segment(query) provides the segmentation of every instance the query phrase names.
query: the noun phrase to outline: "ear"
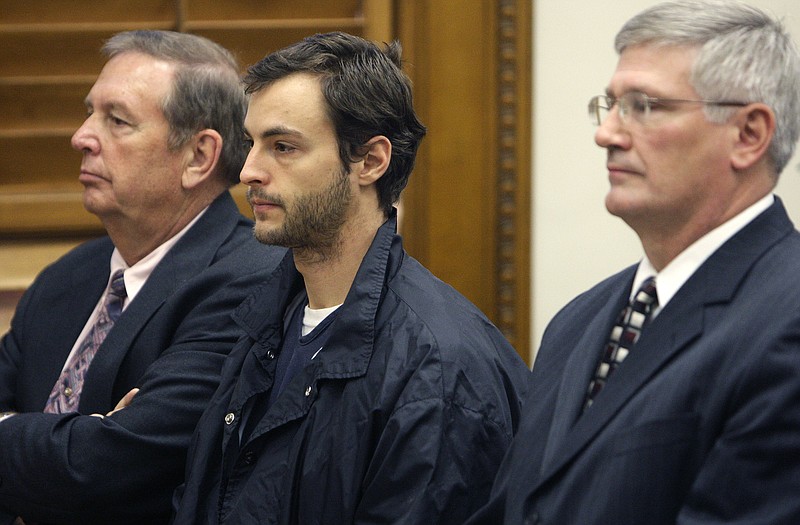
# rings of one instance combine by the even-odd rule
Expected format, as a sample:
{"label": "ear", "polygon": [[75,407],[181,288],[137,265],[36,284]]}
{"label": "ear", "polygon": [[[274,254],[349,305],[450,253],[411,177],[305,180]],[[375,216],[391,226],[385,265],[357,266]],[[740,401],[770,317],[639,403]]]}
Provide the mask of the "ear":
{"label": "ear", "polygon": [[755,103],[745,107],[734,122],[739,132],[731,155],[731,162],[734,169],[739,171],[744,170],[758,163],[762,158],[766,158],[767,151],[774,135],[775,127],[775,115],[767,105],[759,103]]}
{"label": "ear", "polygon": [[392,145],[388,138],[382,135],[378,135],[370,139],[364,146],[365,153],[362,158],[363,165],[358,175],[359,184],[362,186],[367,186],[374,183],[387,171],[391,159]]}
{"label": "ear", "polygon": [[196,134],[186,147],[191,149],[187,151],[189,160],[184,170],[182,178],[182,185],[184,189],[192,189],[211,177],[215,170],[218,164],[222,149],[222,137],[216,130],[210,129],[204,129]]}

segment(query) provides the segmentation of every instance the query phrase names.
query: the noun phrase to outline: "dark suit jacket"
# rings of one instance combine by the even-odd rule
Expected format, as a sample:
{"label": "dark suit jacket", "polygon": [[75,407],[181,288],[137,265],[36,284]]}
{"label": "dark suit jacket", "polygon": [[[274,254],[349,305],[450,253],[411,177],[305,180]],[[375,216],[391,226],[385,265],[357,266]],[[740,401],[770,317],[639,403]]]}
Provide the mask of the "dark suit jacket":
{"label": "dark suit jacket", "polygon": [[222,362],[239,336],[230,314],[252,288],[270,274],[283,255],[284,249],[264,247],[252,238],[252,223],[240,215],[230,195],[225,191],[159,263],[138,295],[132,300],[101,346],[88,372],[79,405],[79,414],[106,413],[133,387],[142,388],[130,407],[106,419],[75,414],[56,415],[40,413],[73,345],[107,284],[112,244],[108,237],[82,244],[40,274],[19,303],[10,330],[0,344],[0,410],[14,410],[22,413],[0,423],[0,508],[31,521],[90,523],[160,523],[168,520],[172,490],[182,479],[186,450],[197,421],[218,384]]}
{"label": "dark suit jacket", "polygon": [[527,399],[521,427],[497,477],[490,502],[470,523],[522,523],[600,525],[697,523],[800,524],[800,238],[779,201],[718,249],[690,278],[643,333],[638,343],[585,413],[580,414],[585,393],[607,335],[630,290],[635,267],[620,272],[574,300],[555,317],[546,330],[533,371],[532,391]]}

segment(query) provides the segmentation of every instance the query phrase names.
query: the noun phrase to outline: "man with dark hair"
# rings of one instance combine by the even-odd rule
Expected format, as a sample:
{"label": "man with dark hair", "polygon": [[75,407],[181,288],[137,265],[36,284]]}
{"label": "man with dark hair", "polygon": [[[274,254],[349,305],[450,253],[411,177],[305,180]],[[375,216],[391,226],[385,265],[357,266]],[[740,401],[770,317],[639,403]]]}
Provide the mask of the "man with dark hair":
{"label": "man with dark hair", "polygon": [[732,0],[679,0],[650,7],[627,22],[615,38],[619,61],[604,94],[591,98],[589,108],[597,144],[606,150],[610,188],[605,200],[608,211],[624,220],[637,234],[644,250],[644,259],[578,296],[555,316],[545,331],[533,370],[532,387],[518,433],[498,475],[490,502],[469,524],[652,525],[736,523],[782,525],[800,524],[800,236],[773,190],[796,145],[800,128],[800,57],[793,40],[781,24],[762,11]]}
{"label": "man with dark hair", "polygon": [[270,55],[250,68],[245,80],[250,99],[244,126],[253,144],[241,175],[256,216],[255,238],[292,249],[273,276],[237,309],[235,317],[245,334],[227,360],[222,384],[200,422],[189,454],[186,484],[175,493],[176,524],[213,523],[247,524],[266,523],[460,523],[487,498],[492,478],[513,433],[530,372],[510,345],[480,311],[405,253],[396,230],[395,204],[409,177],[425,129],[413,111],[410,82],[400,68],[400,46],[396,42],[383,49],[360,38],[340,33],[313,36]]}
{"label": "man with dark hair", "polygon": [[[109,236],[84,243],[44,270],[21,299],[9,330],[0,344],[0,509],[31,523],[166,523],[170,516],[170,496],[181,480],[191,433],[218,383],[224,358],[234,345],[238,333],[230,315],[255,285],[263,281],[284,255],[284,249],[263,246],[252,239],[252,222],[241,216],[227,189],[237,181],[246,154],[242,146],[242,121],[247,103],[241,90],[237,64],[227,51],[207,39],[192,35],[158,31],[135,31],[115,35],[103,47],[108,60],[86,99],[87,117],[72,138],[72,146],[83,154],[79,180],[84,186],[83,200],[86,209],[100,218]],[[127,408],[103,418],[125,394],[138,387],[138,394]]]}

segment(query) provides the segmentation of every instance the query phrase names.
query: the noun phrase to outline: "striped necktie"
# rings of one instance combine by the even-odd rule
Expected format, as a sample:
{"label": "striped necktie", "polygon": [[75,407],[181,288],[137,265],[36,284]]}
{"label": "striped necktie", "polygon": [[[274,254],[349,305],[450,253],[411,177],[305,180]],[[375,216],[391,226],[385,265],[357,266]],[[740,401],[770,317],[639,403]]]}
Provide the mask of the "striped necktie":
{"label": "striped necktie", "polygon": [[655,281],[655,277],[649,277],[643,283],[628,305],[621,312],[604,347],[600,362],[588,388],[584,406],[584,410],[591,406],[595,398],[605,385],[609,377],[628,355],[640,336],[650,317],[650,313],[658,304]]}

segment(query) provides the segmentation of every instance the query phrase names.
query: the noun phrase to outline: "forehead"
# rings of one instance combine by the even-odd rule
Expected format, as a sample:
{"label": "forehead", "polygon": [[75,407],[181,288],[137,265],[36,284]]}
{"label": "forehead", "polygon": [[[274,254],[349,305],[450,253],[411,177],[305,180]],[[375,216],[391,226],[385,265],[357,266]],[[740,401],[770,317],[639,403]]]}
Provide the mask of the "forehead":
{"label": "forehead", "polygon": [[324,131],[333,132],[333,124],[327,112],[327,105],[323,95],[319,78],[313,75],[302,73],[295,73],[269,84],[250,96],[245,123],[245,127],[252,136],[260,134],[263,130],[278,127],[289,127],[307,135],[314,135]]}
{"label": "forehead", "polygon": [[160,110],[162,102],[171,89],[174,76],[174,64],[137,52],[125,52],[110,59],[103,68],[87,98],[87,103],[96,107],[109,104],[126,106],[132,111],[141,110],[145,111]]}
{"label": "forehead", "polygon": [[697,48],[681,46],[639,45],[626,48],[620,55],[616,69],[610,82],[608,91],[617,96],[632,91],[641,91],[653,96],[667,96],[672,97],[687,96],[695,92],[690,83],[691,72],[697,53]]}

